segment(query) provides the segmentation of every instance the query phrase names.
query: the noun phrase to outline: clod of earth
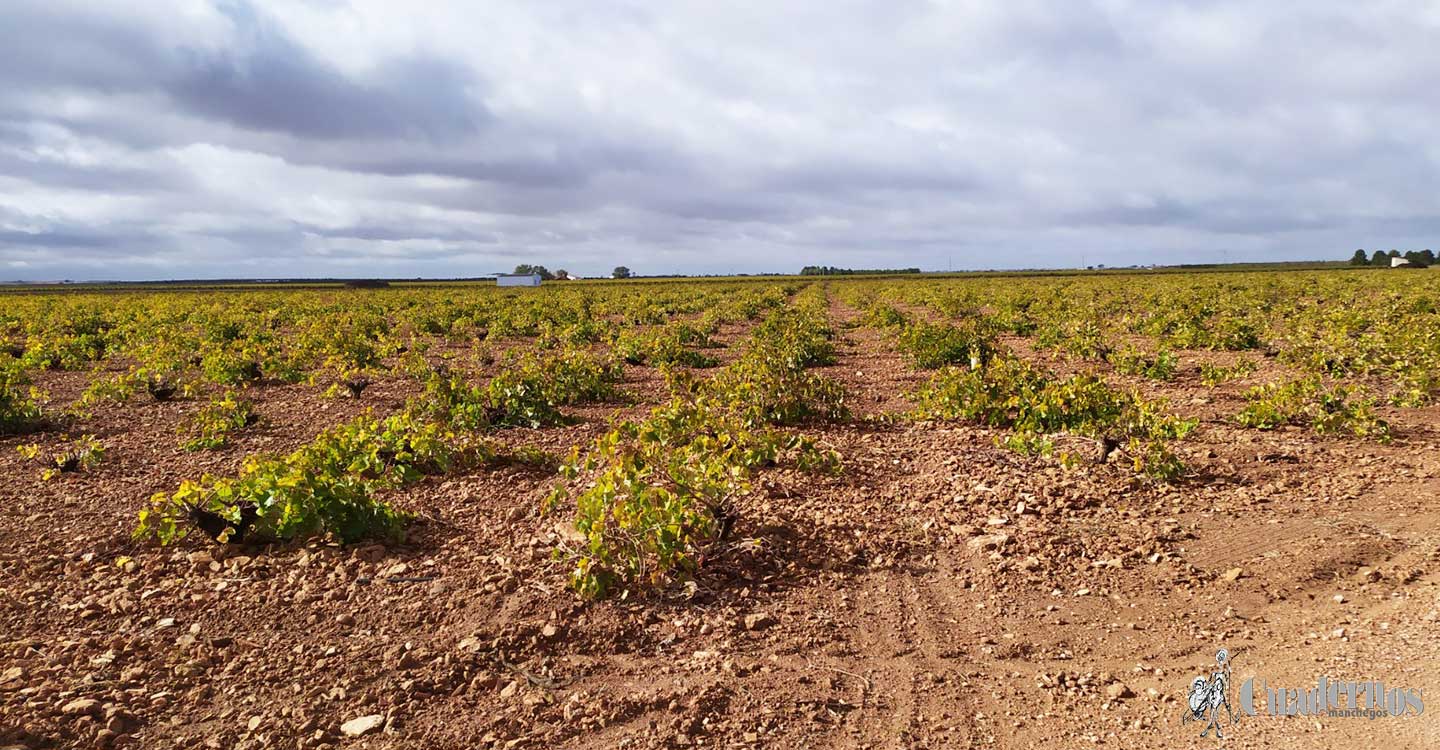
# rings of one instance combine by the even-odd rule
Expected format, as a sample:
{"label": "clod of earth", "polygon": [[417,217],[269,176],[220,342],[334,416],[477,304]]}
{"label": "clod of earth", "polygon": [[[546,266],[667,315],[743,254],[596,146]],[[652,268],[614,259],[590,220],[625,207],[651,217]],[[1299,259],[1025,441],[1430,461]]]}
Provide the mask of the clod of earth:
{"label": "clod of earth", "polygon": [[65,704],[62,708],[62,714],[73,716],[86,715],[99,715],[102,710],[102,705],[100,701],[93,699],[84,698],[73,700]]}
{"label": "clod of earth", "polygon": [[384,723],[384,716],[380,714],[373,714],[355,718],[345,722],[341,726],[341,733],[347,737],[359,737],[367,735],[381,728]]}
{"label": "clod of earth", "polygon": [[769,627],[775,624],[775,619],[767,613],[755,613],[744,616],[744,626],[746,630],[753,631],[761,630]]}

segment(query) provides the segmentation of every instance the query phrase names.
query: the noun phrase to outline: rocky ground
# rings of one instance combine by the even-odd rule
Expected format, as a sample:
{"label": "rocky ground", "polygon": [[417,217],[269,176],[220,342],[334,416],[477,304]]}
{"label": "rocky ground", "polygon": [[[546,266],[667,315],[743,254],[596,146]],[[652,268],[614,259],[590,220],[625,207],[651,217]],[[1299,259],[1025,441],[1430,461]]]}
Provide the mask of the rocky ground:
{"label": "rocky ground", "polygon": [[[47,481],[13,449],[36,436],[0,441],[0,747],[418,748],[929,747],[1209,746],[1218,743],[1181,719],[1190,679],[1213,670],[1216,649],[1230,649],[1237,683],[1255,675],[1273,686],[1311,688],[1319,676],[1419,689],[1436,700],[1424,715],[1381,719],[1248,717],[1224,727],[1229,747],[1440,746],[1439,638],[1440,410],[1391,410],[1397,438],[1386,445],[1295,430],[1257,432],[1232,425],[1247,380],[1211,389],[1198,384],[1198,362],[1227,355],[1182,351],[1183,373],[1171,384],[1127,381],[1203,422],[1182,447],[1194,476],[1170,487],[1136,481],[1125,467],[1104,464],[1070,470],[996,447],[987,429],[898,419],[921,379],[876,330],[845,326],[840,361],[824,372],[848,385],[857,420],[808,430],[842,455],[846,469],[835,477],[771,469],[742,501],[737,540],[689,589],[584,604],[565,588],[565,567],[550,556],[566,518],[537,512],[555,478],[546,470],[518,464],[423,482],[394,499],[421,516],[405,546],[218,547],[193,539],[172,550],[131,543],[134,515],[148,496],[206,471],[232,471],[248,452],[288,450],[364,408],[394,410],[406,395],[403,381],[376,383],[360,402],[320,399],[314,389],[267,385],[256,393],[266,424],[219,453],[180,452],[175,427],[197,402],[149,403],[102,410],[84,426],[108,447],[99,467]],[[507,431],[503,439],[562,452],[599,434],[612,412],[638,413],[664,390],[654,371],[634,367],[628,387],[641,403],[581,409],[571,428]],[[59,395],[78,386],[59,376],[46,386]],[[836,305],[836,322],[854,321],[855,312]]]}

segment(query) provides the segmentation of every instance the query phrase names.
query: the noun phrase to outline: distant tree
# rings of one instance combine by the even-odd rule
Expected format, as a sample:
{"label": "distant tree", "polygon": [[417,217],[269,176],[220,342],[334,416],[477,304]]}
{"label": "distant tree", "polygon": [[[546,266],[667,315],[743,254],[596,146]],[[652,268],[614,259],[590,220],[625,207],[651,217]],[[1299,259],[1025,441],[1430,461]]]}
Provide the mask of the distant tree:
{"label": "distant tree", "polygon": [[1427,265],[1432,265],[1436,262],[1436,258],[1435,254],[1432,250],[1427,248],[1420,253],[1423,262]]}
{"label": "distant tree", "polygon": [[1389,266],[1389,257],[1384,251],[1375,250],[1371,260],[1371,266]]}
{"label": "distant tree", "polygon": [[557,269],[554,273],[554,278],[557,280],[570,280],[570,275],[568,271],[564,269]]}
{"label": "distant tree", "polygon": [[1391,258],[1402,257],[1399,251],[1395,249],[1391,249],[1387,255]]}
{"label": "distant tree", "polygon": [[515,267],[514,274],[521,275],[539,274],[543,280],[554,280],[555,276],[547,269],[543,265],[520,264]]}
{"label": "distant tree", "polygon": [[1367,254],[1363,249],[1357,249],[1350,261],[1350,265],[1361,266],[1368,265],[1369,261]]}
{"label": "distant tree", "polygon": [[612,272],[612,277],[616,279],[626,279],[631,278],[632,274],[631,270],[627,267],[623,266],[617,266]]}

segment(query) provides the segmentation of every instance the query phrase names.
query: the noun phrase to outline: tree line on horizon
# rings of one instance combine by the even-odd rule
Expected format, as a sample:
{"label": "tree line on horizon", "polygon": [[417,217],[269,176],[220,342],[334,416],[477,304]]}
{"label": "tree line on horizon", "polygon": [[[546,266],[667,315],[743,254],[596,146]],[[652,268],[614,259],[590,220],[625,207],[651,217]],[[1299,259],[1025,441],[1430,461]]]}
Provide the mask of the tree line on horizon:
{"label": "tree line on horizon", "polygon": [[807,266],[801,269],[800,275],[805,276],[828,275],[882,275],[905,274],[921,274],[920,268],[890,269],[849,269],[826,266]]}
{"label": "tree line on horizon", "polygon": [[1376,249],[1372,255],[1368,255],[1364,249],[1357,249],[1349,262],[1351,266],[1367,266],[1390,267],[1394,258],[1402,258],[1408,261],[1413,265],[1422,267],[1433,265],[1436,260],[1436,255],[1428,248],[1421,251],[1410,250],[1402,253],[1394,248],[1387,252]]}

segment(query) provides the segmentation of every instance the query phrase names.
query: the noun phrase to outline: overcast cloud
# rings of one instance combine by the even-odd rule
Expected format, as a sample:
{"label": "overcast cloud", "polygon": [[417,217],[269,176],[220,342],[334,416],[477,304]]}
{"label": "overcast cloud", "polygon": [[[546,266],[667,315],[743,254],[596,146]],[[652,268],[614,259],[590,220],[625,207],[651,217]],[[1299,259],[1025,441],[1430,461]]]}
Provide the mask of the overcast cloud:
{"label": "overcast cloud", "polygon": [[312,276],[468,276],[532,262],[594,276],[622,263],[641,273],[793,272],[807,264],[945,269],[1348,257],[1355,248],[1440,248],[1440,7],[1432,2],[1026,0],[814,0],[770,3],[541,1],[242,0],[198,1],[8,0],[0,11],[0,280]]}

